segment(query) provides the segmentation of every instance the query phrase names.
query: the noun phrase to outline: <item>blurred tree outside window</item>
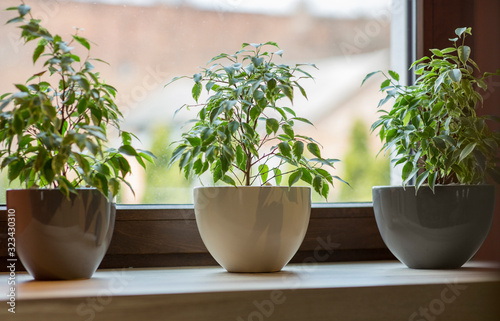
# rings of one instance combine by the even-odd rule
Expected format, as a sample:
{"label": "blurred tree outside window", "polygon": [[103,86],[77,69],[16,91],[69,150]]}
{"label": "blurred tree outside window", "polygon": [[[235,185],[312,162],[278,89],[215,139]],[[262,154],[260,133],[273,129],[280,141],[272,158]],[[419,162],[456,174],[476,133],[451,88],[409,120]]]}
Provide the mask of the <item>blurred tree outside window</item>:
{"label": "blurred tree outside window", "polygon": [[[137,195],[125,192],[117,200],[122,203],[137,204],[181,204],[192,203],[191,188],[201,184],[198,179],[185,180],[176,166],[169,169],[167,165],[172,151],[170,143],[178,138],[192,115],[183,111],[174,116],[174,112],[185,103],[192,103],[190,82],[179,81],[164,89],[164,85],[176,76],[194,74],[212,57],[222,52],[236,52],[243,42],[261,43],[275,40],[284,51],[282,63],[315,63],[319,69],[312,72],[316,81],[305,84],[309,99],[296,99],[294,107],[298,115],[303,115],[315,123],[314,127],[304,125],[298,129],[306,135],[316,138],[322,145],[324,155],[342,160],[334,173],[351,183],[352,188],[338,183],[328,198],[329,202],[348,202],[371,201],[371,186],[389,183],[389,164],[384,154],[376,155],[380,146],[378,137],[370,134],[369,127],[377,115],[376,105],[381,97],[376,82],[360,87],[364,75],[371,71],[388,69],[390,60],[390,36],[391,16],[398,13],[389,0],[361,1],[321,0],[89,0],[26,0],[36,18],[43,19],[48,27],[65,36],[71,35],[74,27],[83,28],[82,35],[94,42],[92,56],[108,61],[109,65],[99,65],[103,78],[118,89],[118,103],[125,116],[124,129],[139,133],[138,147],[153,151],[158,157],[157,165],[150,165],[146,173],[137,169],[131,180]],[[38,68],[31,64],[30,50],[24,49],[15,26],[3,24],[9,19],[9,12],[2,10],[0,16],[3,27],[0,37],[0,93],[13,91],[13,84],[25,80],[27,75],[36,73]],[[0,175],[0,203],[5,203],[6,172]],[[313,195],[313,202],[324,201],[317,195]],[[12,6],[17,5],[17,1],[9,1]]]}

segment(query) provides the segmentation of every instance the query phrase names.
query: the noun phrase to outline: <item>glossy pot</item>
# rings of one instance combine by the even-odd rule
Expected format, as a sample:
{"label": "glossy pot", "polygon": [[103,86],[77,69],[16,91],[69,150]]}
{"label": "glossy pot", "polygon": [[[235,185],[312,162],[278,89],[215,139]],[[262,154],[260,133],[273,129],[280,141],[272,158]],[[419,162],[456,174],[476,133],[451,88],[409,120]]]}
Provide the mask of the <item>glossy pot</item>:
{"label": "glossy pot", "polygon": [[194,197],[196,220],[201,237],[208,250],[218,263],[229,272],[272,272],[279,271],[288,263],[299,248],[304,238],[309,223],[311,203],[311,189],[307,187],[287,187],[265,186],[263,187],[199,187],[194,189]]}
{"label": "glossy pot", "polygon": [[116,212],[114,204],[109,202],[100,192],[94,189],[79,189],[77,194],[71,194],[69,201],[59,190],[37,189],[26,190],[7,190],[7,205],[9,213],[14,213],[15,217],[16,239],[16,247],[17,255],[28,272],[37,280],[73,279],[90,278],[96,270],[103,258],[109,246],[113,232]]}
{"label": "glossy pot", "polygon": [[480,247],[489,232],[492,222],[495,203],[495,187],[488,185],[448,185],[444,186],[435,186],[435,194],[427,187],[421,187],[416,195],[414,187],[385,186],[373,188],[373,199],[376,221],[383,240],[394,256],[409,267],[417,269],[443,269],[458,268],[471,259]]}

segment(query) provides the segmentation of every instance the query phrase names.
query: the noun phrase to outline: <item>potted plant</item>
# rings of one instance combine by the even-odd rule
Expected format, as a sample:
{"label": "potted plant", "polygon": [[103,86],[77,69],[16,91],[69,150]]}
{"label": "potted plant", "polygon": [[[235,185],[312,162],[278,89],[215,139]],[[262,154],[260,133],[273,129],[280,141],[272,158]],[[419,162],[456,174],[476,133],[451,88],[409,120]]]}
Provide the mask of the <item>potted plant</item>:
{"label": "potted plant", "polygon": [[[189,78],[195,82],[191,93],[197,104],[182,107],[199,108],[194,126],[184,134],[173,152],[171,163],[178,162],[186,177],[202,175],[206,170],[211,172],[214,183],[223,182],[232,186],[198,187],[194,189],[194,197],[196,220],[202,238],[207,248],[218,263],[230,272],[264,272],[279,271],[295,254],[303,240],[309,221],[311,197],[311,188],[292,186],[302,180],[325,198],[334,179],[341,180],[322,167],[332,168],[337,159],[326,159],[322,157],[318,143],[313,139],[294,132],[294,125],[298,122],[310,123],[307,119],[298,117],[295,112],[286,102],[293,103],[295,88],[307,99],[306,92],[298,81],[312,78],[311,74],[304,70],[301,64],[293,66],[275,63],[274,59],[284,53],[275,42],[261,44],[244,43],[241,49],[232,55],[223,53],[212,58],[208,63],[209,67],[191,77],[179,77],[172,79]],[[210,95],[204,103],[197,103],[204,87]],[[269,186],[273,183],[279,185],[286,174],[288,186]],[[267,51],[269,47],[277,51]]]}
{"label": "potted plant", "polygon": [[[402,164],[403,187],[373,187],[374,209],[378,226],[385,243],[395,256],[410,268],[459,268],[474,255],[486,237],[492,222],[495,196],[494,185],[489,185],[488,177],[500,183],[499,155],[500,133],[492,131],[487,123],[493,119],[487,116],[477,116],[477,109],[482,105],[483,99],[480,92],[487,90],[486,79],[500,72],[479,74],[479,68],[470,57],[471,48],[465,44],[466,35],[471,35],[471,28],[457,28],[455,38],[450,39],[454,46],[443,49],[431,49],[432,55],[415,61],[410,68],[415,67],[416,81],[414,85],[404,86],[399,84],[399,75],[390,70],[380,89],[388,95],[379,102],[379,107],[393,98],[392,107],[387,111],[381,110],[381,116],[372,126],[372,130],[378,129],[383,145],[382,150],[391,151],[394,165]],[[367,75],[364,81],[379,71]],[[413,181],[414,185],[406,186]]]}
{"label": "potted plant", "polygon": [[[73,45],[81,45],[83,49],[90,50],[90,42],[76,33],[69,42],[43,28],[40,21],[31,17],[30,7],[24,4],[6,9],[17,11],[18,15],[7,23],[20,23],[21,36],[25,43],[38,41],[32,56],[33,64],[43,57],[43,70],[29,78],[25,84],[15,84],[17,92],[5,94],[0,97],[0,169],[6,169],[9,182],[17,180],[27,189],[7,191],[7,205],[9,214],[15,214],[15,230],[9,230],[9,237],[15,237],[17,254],[28,272],[36,279],[70,279],[91,277],[104,257],[111,239],[114,225],[115,209],[112,198],[119,193],[120,182],[127,184],[125,178],[132,170],[124,155],[132,156],[145,168],[145,160],[152,161],[153,155],[148,152],[134,149],[131,144],[133,134],[119,130],[120,112],[114,101],[115,89],[101,80],[92,63],[101,60],[87,57],[83,60],[71,50]],[[109,127],[114,127],[121,137],[123,144],[119,149],[107,148],[107,133]],[[9,252],[9,256],[15,256],[16,252]]]}

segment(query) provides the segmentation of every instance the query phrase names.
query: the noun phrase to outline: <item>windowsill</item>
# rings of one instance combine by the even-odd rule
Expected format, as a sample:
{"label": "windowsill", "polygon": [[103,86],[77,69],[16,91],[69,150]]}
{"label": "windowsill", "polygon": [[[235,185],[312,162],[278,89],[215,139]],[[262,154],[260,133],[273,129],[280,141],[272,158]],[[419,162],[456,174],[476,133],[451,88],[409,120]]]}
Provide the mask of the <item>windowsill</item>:
{"label": "windowsill", "polygon": [[[192,205],[118,205],[114,233],[110,246],[100,268],[139,268],[193,266],[204,266],[217,264],[210,255],[204,245],[199,234]],[[292,259],[291,263],[301,263],[311,257],[317,256],[318,246],[321,251],[321,262],[390,260],[394,258],[384,244],[377,227],[371,203],[313,203],[308,229],[303,242],[297,253]],[[7,234],[0,233],[0,261],[7,259]],[[7,231],[7,210],[0,206],[0,231]],[[6,267],[0,264],[0,272],[7,272]],[[325,250],[329,255],[323,255]],[[23,270],[21,264],[18,269]]]}
{"label": "windowsill", "polygon": [[[92,279],[69,281],[35,281],[26,273],[17,273],[16,316],[24,320],[93,320],[137,320],[141,319],[158,320],[298,320],[302,321],[319,320],[425,320],[424,311],[441,320],[498,320],[500,309],[498,302],[500,291],[500,277],[498,266],[482,262],[471,262],[456,270],[412,270],[397,262],[383,262],[300,264],[289,264],[282,272],[265,274],[242,274],[228,273],[219,267],[207,267],[101,270],[97,271]],[[0,277],[0,293],[6,293],[8,274],[2,273]],[[0,316],[8,314],[7,305],[3,304]]]}

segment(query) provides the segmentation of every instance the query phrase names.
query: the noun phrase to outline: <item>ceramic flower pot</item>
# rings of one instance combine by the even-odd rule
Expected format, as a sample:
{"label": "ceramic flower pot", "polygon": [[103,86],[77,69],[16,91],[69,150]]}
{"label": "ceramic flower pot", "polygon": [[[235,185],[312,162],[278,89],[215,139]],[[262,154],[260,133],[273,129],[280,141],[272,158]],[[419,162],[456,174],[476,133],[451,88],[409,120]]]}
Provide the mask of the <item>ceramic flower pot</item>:
{"label": "ceramic flower pot", "polygon": [[486,185],[449,185],[445,186],[435,186],[435,194],[427,187],[421,187],[416,196],[414,187],[403,188],[398,186],[374,187],[373,192],[374,211],[378,228],[385,243],[394,256],[409,267],[417,269],[444,269],[459,268],[475,254],[485,239],[491,227],[495,204],[495,191],[494,186]]}
{"label": "ceramic flower pot", "polygon": [[73,279],[90,278],[96,270],[103,258],[109,246],[113,232],[116,212],[114,204],[109,202],[97,189],[79,189],[77,194],[71,194],[69,200],[58,190],[36,189],[26,190],[7,190],[7,206],[10,213],[15,213],[16,241],[16,252],[27,271],[37,280]]}
{"label": "ceramic flower pot", "polygon": [[202,240],[210,253],[220,265],[230,272],[271,272],[280,271],[290,260],[297,251],[303,240],[309,223],[311,203],[311,189],[307,187],[286,187],[266,186],[264,187],[199,187],[194,189],[194,197],[196,221]]}

